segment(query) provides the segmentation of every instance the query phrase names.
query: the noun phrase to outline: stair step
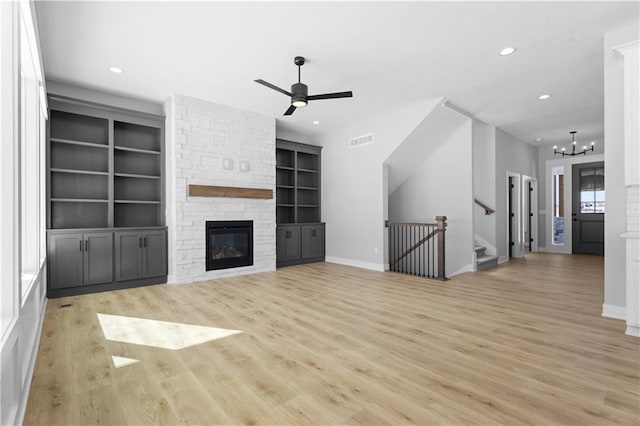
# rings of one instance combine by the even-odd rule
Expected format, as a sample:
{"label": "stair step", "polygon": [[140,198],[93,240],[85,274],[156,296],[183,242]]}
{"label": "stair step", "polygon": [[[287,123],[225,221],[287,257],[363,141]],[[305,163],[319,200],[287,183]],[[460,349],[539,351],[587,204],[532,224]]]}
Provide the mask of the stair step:
{"label": "stair step", "polygon": [[498,256],[486,255],[481,256],[477,257],[477,263],[476,261],[477,270],[482,270],[490,268],[498,265]]}
{"label": "stair step", "polygon": [[482,246],[475,246],[474,250],[475,250],[477,257],[480,257],[485,255],[485,253],[486,247]]}

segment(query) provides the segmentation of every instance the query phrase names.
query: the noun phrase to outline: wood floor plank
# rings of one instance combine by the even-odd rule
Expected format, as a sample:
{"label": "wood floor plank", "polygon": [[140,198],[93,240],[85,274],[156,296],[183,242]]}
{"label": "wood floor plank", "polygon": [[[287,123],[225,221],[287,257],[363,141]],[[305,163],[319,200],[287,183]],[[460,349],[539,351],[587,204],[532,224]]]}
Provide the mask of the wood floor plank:
{"label": "wood floor plank", "polygon": [[[600,317],[603,298],[603,264],[601,256],[528,254],[491,270],[459,275],[446,282],[325,263],[295,266],[264,273],[179,286],[162,285],[49,300],[24,424],[484,424],[640,424],[640,340],[624,335],[624,322]],[[140,344],[140,333],[159,333],[142,329],[154,321],[176,323],[174,329],[186,330],[190,326],[237,330],[238,334],[204,340],[173,350],[157,344]],[[152,320],[120,333],[122,341],[106,340],[97,314]],[[188,343],[185,336],[166,336],[151,342]],[[116,366],[113,357],[131,358],[132,365]],[[60,303],[72,303],[71,307],[59,308]]]}

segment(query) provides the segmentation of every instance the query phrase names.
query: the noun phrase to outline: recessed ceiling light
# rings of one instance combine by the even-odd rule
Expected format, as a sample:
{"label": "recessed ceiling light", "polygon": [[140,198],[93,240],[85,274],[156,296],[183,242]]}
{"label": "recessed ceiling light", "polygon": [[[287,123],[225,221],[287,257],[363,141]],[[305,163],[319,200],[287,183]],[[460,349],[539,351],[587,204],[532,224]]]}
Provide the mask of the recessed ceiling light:
{"label": "recessed ceiling light", "polygon": [[314,120],[312,123],[315,125],[317,125],[321,123],[317,120]]}
{"label": "recessed ceiling light", "polygon": [[538,99],[543,100],[545,100],[551,98],[552,95],[548,94],[543,94],[539,96]]}
{"label": "recessed ceiling light", "polygon": [[123,70],[120,68],[113,66],[115,67],[110,67],[109,70],[115,73],[119,74],[123,73]]}
{"label": "recessed ceiling light", "polygon": [[513,54],[516,50],[516,48],[514,47],[505,47],[500,51],[500,55],[503,56],[507,56]]}
{"label": "recessed ceiling light", "polygon": [[543,138],[536,138],[535,141],[538,142],[542,142],[543,140]]}

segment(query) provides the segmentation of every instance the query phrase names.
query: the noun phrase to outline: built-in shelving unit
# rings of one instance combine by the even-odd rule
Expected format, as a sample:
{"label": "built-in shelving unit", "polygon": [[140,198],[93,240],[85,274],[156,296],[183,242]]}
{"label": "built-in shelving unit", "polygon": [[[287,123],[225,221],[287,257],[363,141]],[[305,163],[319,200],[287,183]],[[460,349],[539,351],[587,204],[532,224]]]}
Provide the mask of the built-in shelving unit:
{"label": "built-in shelving unit", "polygon": [[[164,275],[142,274],[134,281],[123,283],[112,277],[122,277],[118,270],[122,262],[113,262],[113,256],[117,247],[110,250],[105,246],[101,255],[110,254],[100,266],[90,252],[89,236],[112,235],[100,240],[105,244],[118,244],[117,232],[128,232],[140,236],[140,249],[146,249],[147,239],[142,239],[150,233],[159,232],[165,236],[163,191],[164,185],[163,172],[164,118],[134,111],[125,110],[51,95],[49,99],[50,114],[48,138],[48,232],[50,257],[55,264],[52,269],[61,273],[51,277],[50,297],[91,291],[78,289],[89,284],[101,290],[159,282],[166,278],[166,255],[164,265],[153,265],[152,271],[165,271]],[[63,273],[69,266],[93,274],[91,279],[81,276],[70,279]],[[156,235],[153,249],[166,253],[166,241]],[[68,247],[75,258],[63,255]],[[74,264],[80,257],[85,263],[80,266]],[[79,257],[73,250],[88,253]],[[102,271],[106,265],[116,270]],[[91,265],[87,264],[87,259],[93,259]],[[97,270],[102,278],[96,279]]]}
{"label": "built-in shelving unit", "polygon": [[321,147],[281,140],[277,140],[276,147],[276,219],[278,227],[277,232],[277,265],[282,266],[324,260],[324,224],[320,222],[321,218],[320,186],[321,156]]}

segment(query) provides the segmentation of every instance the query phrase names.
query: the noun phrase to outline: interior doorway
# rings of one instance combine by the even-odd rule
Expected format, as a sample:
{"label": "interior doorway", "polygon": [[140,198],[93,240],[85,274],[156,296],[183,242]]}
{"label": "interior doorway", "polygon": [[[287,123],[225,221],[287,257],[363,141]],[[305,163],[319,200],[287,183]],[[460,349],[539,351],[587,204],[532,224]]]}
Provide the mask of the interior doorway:
{"label": "interior doorway", "polygon": [[604,217],[605,213],[604,162],[575,164],[572,167],[572,253],[579,254],[593,254],[604,255]]}

